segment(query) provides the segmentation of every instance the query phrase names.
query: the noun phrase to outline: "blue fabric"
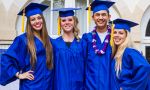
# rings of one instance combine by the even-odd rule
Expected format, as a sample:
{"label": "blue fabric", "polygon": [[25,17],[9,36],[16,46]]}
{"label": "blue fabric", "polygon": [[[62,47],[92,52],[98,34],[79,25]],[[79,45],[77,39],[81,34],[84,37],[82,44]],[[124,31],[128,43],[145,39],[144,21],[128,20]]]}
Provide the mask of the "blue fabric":
{"label": "blue fabric", "polygon": [[[33,15],[40,14],[42,14],[43,11],[48,8],[48,6],[43,4],[34,3],[30,3],[29,5],[25,7],[25,16],[29,17]],[[19,15],[23,15],[23,11],[24,9],[17,14]]]}
{"label": "blue fabric", "polygon": [[[93,10],[93,14],[97,12],[103,10],[107,10],[105,11],[109,12],[109,8],[114,4],[114,2],[108,1],[102,1],[94,0],[90,5],[91,7],[92,12]],[[88,8],[85,9],[88,10]]]}
{"label": "blue fabric", "polygon": [[69,48],[68,46],[67,46],[65,41],[61,38],[63,37],[58,37],[55,41],[53,45],[54,55],[54,73],[55,71],[54,78],[54,90],[81,90],[83,89],[84,75],[84,59],[82,51],[82,41],[78,42],[77,43],[77,39],[74,39]]}
{"label": "blue fabric", "polygon": [[53,11],[59,11],[59,16],[62,17],[74,16],[74,11],[72,10],[78,10],[82,8],[59,8],[57,9],[53,9]]}
{"label": "blue fabric", "polygon": [[[19,35],[21,36],[16,37],[13,43],[6,52],[6,53],[3,54],[1,60],[1,73],[0,84],[2,85],[6,85],[17,79],[15,75],[17,72],[22,71],[22,73],[31,70],[30,59],[30,54],[28,52],[27,45],[27,41],[26,34]],[[26,79],[20,80],[19,90],[52,90],[52,89],[53,71],[48,69],[46,65],[46,55],[45,48],[44,48],[42,43],[39,39],[35,37],[34,40],[35,40],[36,50],[37,60],[36,67],[33,73],[34,77],[34,80],[28,80]]]}
{"label": "blue fabric", "polygon": [[6,52],[7,49],[0,49],[0,64],[1,62],[1,55],[5,52]]}
{"label": "blue fabric", "polygon": [[[84,43],[84,54],[87,58],[85,62],[85,76],[86,74],[85,79],[86,77],[85,82],[86,82],[85,85],[85,89],[88,90],[110,90],[110,72],[111,56],[111,46],[109,45],[107,46],[106,53],[100,56],[96,54],[95,54],[94,50],[92,46],[92,34],[91,32],[87,34],[84,34],[82,38],[87,43]],[[99,49],[101,49],[103,47],[104,43],[102,43],[97,33],[96,34],[96,40],[97,40],[96,44]]]}
{"label": "blue fabric", "polygon": [[115,27],[113,28],[118,29],[122,29],[126,30],[130,32],[130,28],[135,26],[138,25],[137,23],[127,20],[119,18],[114,20],[110,23],[116,24],[115,25]]}
{"label": "blue fabric", "polygon": [[126,48],[123,55],[122,64],[122,70],[119,75],[119,77],[116,77],[115,66],[115,60],[112,61],[112,65],[111,70],[112,68],[111,81],[111,86],[112,90],[121,90],[119,89],[120,87],[124,90],[150,90],[149,86],[148,85],[150,85],[150,83],[148,84],[148,83],[150,79],[150,66],[146,59],[141,55],[141,53],[134,49],[128,48]]}

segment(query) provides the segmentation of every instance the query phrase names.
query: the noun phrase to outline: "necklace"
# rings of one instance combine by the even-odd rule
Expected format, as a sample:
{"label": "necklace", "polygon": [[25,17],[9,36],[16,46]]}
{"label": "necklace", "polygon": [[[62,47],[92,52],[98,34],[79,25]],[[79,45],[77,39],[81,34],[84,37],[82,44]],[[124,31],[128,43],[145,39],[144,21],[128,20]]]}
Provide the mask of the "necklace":
{"label": "necklace", "polygon": [[107,26],[107,30],[108,30],[107,34],[103,43],[104,43],[104,45],[102,49],[100,51],[98,48],[96,44],[97,40],[96,42],[96,26],[92,32],[92,39],[93,37],[92,42],[93,48],[95,52],[95,54],[102,55],[106,52],[106,49],[109,43],[110,39],[111,27],[109,26]]}

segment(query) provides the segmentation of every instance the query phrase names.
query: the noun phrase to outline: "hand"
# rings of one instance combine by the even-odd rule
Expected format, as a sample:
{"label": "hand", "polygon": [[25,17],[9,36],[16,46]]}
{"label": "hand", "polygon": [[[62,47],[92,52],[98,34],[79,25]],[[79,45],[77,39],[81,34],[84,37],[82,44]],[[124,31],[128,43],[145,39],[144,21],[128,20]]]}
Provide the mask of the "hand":
{"label": "hand", "polygon": [[120,90],[123,90],[121,87]]}
{"label": "hand", "polygon": [[24,73],[20,74],[18,74],[18,76],[16,72],[16,78],[17,77],[20,79],[25,79],[34,80],[34,76],[32,75],[33,71],[30,70]]}

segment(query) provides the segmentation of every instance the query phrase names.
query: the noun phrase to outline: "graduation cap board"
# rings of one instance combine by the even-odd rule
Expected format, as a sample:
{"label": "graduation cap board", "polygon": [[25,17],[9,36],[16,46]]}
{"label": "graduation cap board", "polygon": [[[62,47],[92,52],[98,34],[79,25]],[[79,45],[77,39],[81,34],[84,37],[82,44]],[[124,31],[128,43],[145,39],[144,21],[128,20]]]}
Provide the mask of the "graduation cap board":
{"label": "graduation cap board", "polygon": [[112,22],[115,26],[113,27],[116,29],[122,29],[126,30],[130,32],[130,28],[135,26],[139,24],[136,23],[128,20],[118,18],[118,19],[113,20]]}
{"label": "graduation cap board", "polygon": [[93,14],[99,11],[104,10],[108,11],[109,13],[109,8],[116,2],[106,1],[100,1],[96,0],[92,2],[89,7],[86,8],[86,10],[88,10],[90,6],[91,10],[92,12],[93,10]]}
{"label": "graduation cap board", "polygon": [[42,14],[43,11],[49,7],[49,6],[41,4],[35,3],[31,3],[28,5],[22,10],[17,14],[19,15],[23,15],[24,12],[25,14],[26,15],[24,16],[29,17],[36,14]]}
{"label": "graduation cap board", "polygon": [[53,11],[58,11],[59,13],[60,18],[61,17],[74,16],[74,10],[78,10],[82,8],[59,8],[57,9],[53,9]]}

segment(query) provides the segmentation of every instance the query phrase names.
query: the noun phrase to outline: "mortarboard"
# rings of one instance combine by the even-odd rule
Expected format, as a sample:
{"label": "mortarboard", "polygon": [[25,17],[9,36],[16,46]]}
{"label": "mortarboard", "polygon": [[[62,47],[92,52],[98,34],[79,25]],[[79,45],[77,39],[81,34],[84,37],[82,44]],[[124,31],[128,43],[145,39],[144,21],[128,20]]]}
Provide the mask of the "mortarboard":
{"label": "mortarboard", "polygon": [[[110,11],[108,9],[116,2],[106,1],[100,1],[96,0],[94,1],[90,4],[91,10],[91,12],[92,10],[94,14],[96,12],[102,10]],[[85,9],[88,10],[88,8]]]}
{"label": "mortarboard", "polygon": [[[47,8],[49,7],[46,5],[35,3],[30,3],[30,4],[26,6],[23,10],[18,13],[18,15],[23,15],[24,12],[25,14],[26,15],[24,16],[29,17],[36,14],[42,14],[43,11]],[[25,13],[24,11],[25,9]]]}
{"label": "mortarboard", "polygon": [[58,24],[58,27],[57,25],[58,29],[58,34],[59,36],[61,32],[60,29],[61,31],[60,24],[60,17],[63,17],[74,16],[74,11],[72,10],[78,10],[82,8],[57,8],[59,9],[54,9],[51,11],[58,11],[59,13],[58,22],[57,20]]}
{"label": "mortarboard", "polygon": [[78,10],[82,8],[60,8],[58,9],[53,9],[53,11],[59,11],[59,16],[61,17],[74,16],[74,11],[72,10]]}
{"label": "mortarboard", "polygon": [[119,19],[116,19],[112,21],[115,26],[113,27],[116,29],[122,29],[126,30],[130,32],[130,28],[135,26],[139,24],[136,23],[128,20],[117,18]]}

